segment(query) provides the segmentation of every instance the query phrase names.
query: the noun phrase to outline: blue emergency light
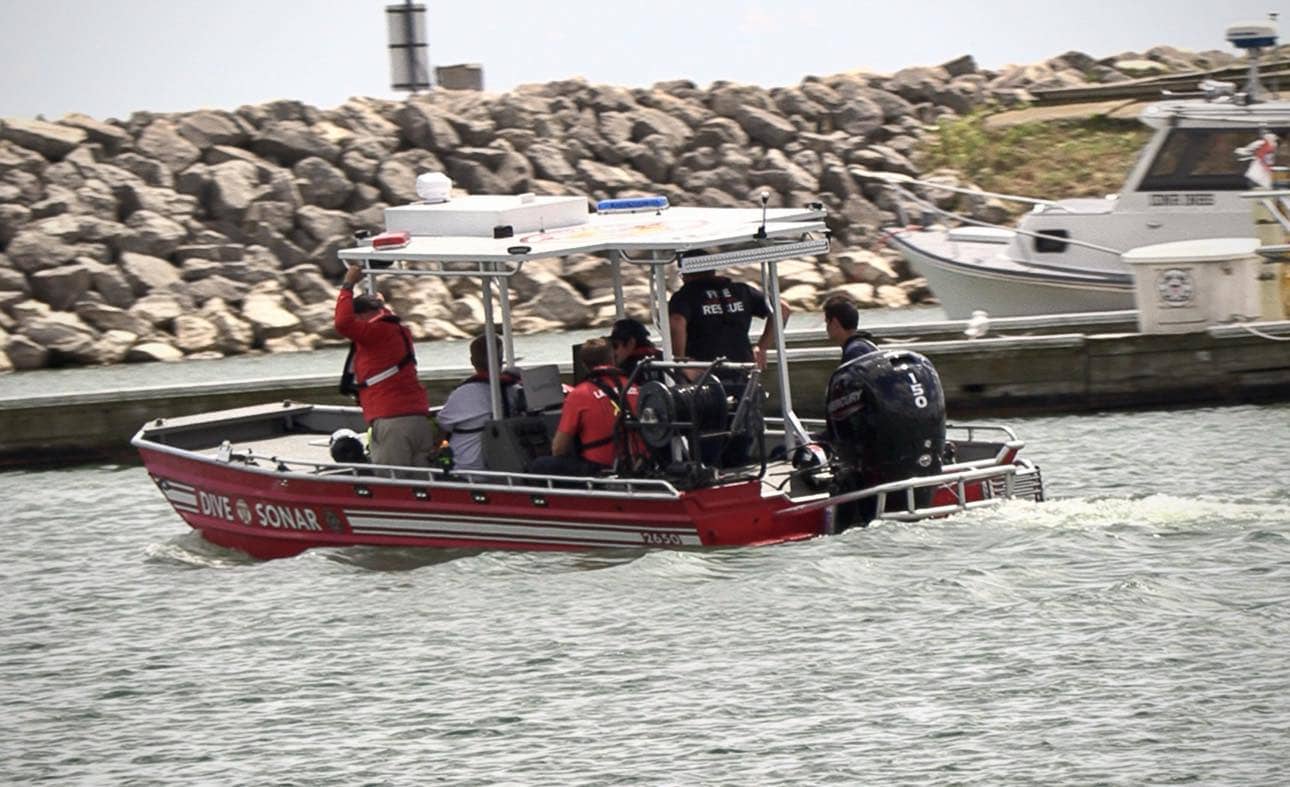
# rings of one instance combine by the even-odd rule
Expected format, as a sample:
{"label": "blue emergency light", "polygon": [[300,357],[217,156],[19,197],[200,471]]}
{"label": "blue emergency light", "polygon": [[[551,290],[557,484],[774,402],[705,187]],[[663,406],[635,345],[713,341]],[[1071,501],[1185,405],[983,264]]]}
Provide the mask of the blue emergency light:
{"label": "blue emergency light", "polygon": [[664,196],[650,196],[648,197],[639,197],[601,200],[596,203],[596,212],[601,214],[620,213],[630,213],[654,211],[662,211],[669,207],[668,199]]}

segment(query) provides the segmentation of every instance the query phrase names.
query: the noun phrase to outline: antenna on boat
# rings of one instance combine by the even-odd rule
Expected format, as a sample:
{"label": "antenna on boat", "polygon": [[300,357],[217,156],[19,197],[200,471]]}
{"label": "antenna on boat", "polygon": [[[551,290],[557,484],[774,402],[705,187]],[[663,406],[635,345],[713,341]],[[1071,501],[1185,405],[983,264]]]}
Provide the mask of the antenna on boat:
{"label": "antenna on boat", "polygon": [[769,191],[764,191],[760,193],[760,198],[762,209],[762,218],[761,225],[753,237],[758,240],[765,240],[767,237],[766,222],[767,224],[767,210],[769,198]]}
{"label": "antenna on boat", "polygon": [[1241,23],[1230,25],[1226,32],[1226,39],[1236,48],[1246,50],[1249,61],[1245,90],[1245,103],[1258,103],[1264,91],[1259,81],[1259,59],[1266,48],[1276,47],[1277,41],[1277,13],[1270,13],[1268,21]]}

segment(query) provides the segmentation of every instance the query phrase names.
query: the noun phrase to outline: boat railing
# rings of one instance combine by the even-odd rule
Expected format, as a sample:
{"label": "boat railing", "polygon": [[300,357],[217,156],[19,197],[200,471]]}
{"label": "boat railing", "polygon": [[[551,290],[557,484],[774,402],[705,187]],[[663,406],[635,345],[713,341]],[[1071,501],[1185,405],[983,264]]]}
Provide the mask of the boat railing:
{"label": "boat railing", "polygon": [[576,495],[586,497],[616,497],[629,496],[635,499],[671,500],[681,497],[678,489],[668,480],[614,476],[592,476],[582,477],[479,470],[450,470],[438,467],[412,467],[357,463],[320,462],[282,457],[252,450],[238,450],[221,446],[215,456],[154,442],[139,433],[131,440],[135,446],[192,460],[221,465],[239,465],[248,472],[271,475],[284,481],[353,481],[359,496],[371,496],[370,485],[394,485],[413,488],[413,497],[427,500],[434,489],[465,489],[473,493],[508,492],[536,495]]}
{"label": "boat railing", "polygon": [[[1004,442],[1011,442],[1018,441],[1015,432],[1009,427],[1003,425],[985,424],[946,424],[947,436],[952,432],[965,434],[962,438],[957,438],[966,441],[976,441],[978,434],[990,434]],[[799,420],[802,426],[814,432],[823,432],[827,427],[826,419],[802,418]],[[768,431],[775,432],[784,428],[784,419],[775,417],[766,417],[764,421]]]}
{"label": "boat railing", "polygon": [[[1042,481],[1038,469],[1027,462],[1013,464],[993,465],[894,481],[838,495],[812,500],[777,511],[776,517],[792,516],[869,499],[875,503],[874,518],[898,521],[912,521],[943,516],[996,505],[1008,498],[1028,496],[1037,501],[1042,499]],[[929,489],[936,491],[945,490],[951,493],[953,502],[920,506],[917,501],[917,492]],[[978,490],[981,497],[970,500],[969,489]]]}
{"label": "boat railing", "polygon": [[1266,211],[1281,227],[1283,232],[1290,232],[1290,189],[1260,189],[1241,193],[1241,198],[1258,202]]}
{"label": "boat railing", "polygon": [[[1009,227],[973,218],[940,207],[895,182],[888,181],[887,187],[899,192],[910,201],[927,211],[964,224],[1002,230],[1027,237],[1052,241],[1058,243],[1075,246],[1118,257],[1123,254],[1121,250],[1073,238],[1026,230],[1018,227]],[[902,225],[909,226],[913,224],[902,205],[897,203],[897,209]],[[913,182],[936,188],[945,188],[938,185],[921,181]],[[1019,197],[1018,200],[1044,205],[1050,204]],[[988,196],[990,192],[969,192]],[[995,195],[1005,199],[1008,195]],[[1058,205],[1058,210],[1067,210]]]}

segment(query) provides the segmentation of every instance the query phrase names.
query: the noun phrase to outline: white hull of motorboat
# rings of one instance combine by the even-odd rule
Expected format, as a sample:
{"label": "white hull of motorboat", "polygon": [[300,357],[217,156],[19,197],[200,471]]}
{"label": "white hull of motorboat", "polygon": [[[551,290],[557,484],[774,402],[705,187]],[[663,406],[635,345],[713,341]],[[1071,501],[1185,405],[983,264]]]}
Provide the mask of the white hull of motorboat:
{"label": "white hull of motorboat", "polygon": [[917,274],[924,277],[950,319],[968,319],[976,309],[995,317],[1125,310],[1135,308],[1132,277],[1124,274],[1096,275],[1061,271],[1016,263],[1004,256],[998,243],[953,240],[946,230],[928,230],[889,231],[887,237],[900,250]]}

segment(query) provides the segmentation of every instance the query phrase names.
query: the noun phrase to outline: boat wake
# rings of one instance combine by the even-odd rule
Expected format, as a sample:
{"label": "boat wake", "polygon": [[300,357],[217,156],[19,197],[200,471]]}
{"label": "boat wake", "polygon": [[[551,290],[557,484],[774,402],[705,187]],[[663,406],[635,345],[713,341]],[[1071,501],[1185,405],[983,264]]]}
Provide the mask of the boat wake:
{"label": "boat wake", "polygon": [[242,552],[218,546],[206,540],[197,531],[189,531],[160,543],[149,544],[145,549],[146,562],[188,568],[234,568],[258,564],[262,562]]}
{"label": "boat wake", "polygon": [[1037,503],[1020,500],[1005,501],[999,506],[968,513],[955,518],[959,521],[1029,529],[1058,529],[1095,530],[1118,526],[1136,526],[1168,531],[1204,528],[1242,523],[1290,525],[1290,504],[1284,501],[1210,496],[1188,497],[1165,494],[1152,494],[1132,497],[1097,497],[1060,499]]}

